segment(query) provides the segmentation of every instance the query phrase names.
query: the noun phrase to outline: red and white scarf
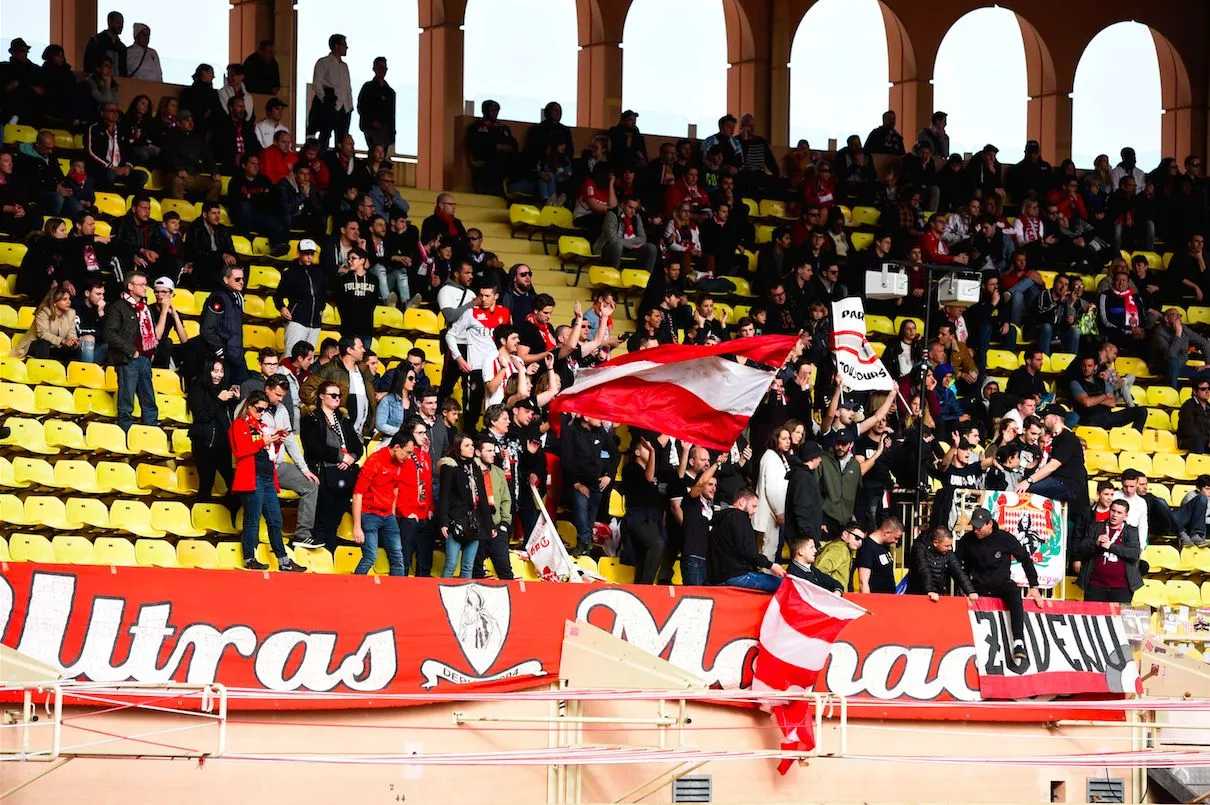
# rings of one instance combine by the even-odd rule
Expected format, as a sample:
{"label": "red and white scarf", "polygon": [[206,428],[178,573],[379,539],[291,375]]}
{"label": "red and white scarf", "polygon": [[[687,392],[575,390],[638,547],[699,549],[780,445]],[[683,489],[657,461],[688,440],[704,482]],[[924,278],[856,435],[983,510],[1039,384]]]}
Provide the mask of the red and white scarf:
{"label": "red and white scarf", "polygon": [[146,356],[155,352],[158,344],[158,339],[155,334],[155,329],[149,308],[145,300],[138,300],[128,294],[123,294],[124,298],[135,309],[139,327],[139,335],[136,344],[140,355]]}

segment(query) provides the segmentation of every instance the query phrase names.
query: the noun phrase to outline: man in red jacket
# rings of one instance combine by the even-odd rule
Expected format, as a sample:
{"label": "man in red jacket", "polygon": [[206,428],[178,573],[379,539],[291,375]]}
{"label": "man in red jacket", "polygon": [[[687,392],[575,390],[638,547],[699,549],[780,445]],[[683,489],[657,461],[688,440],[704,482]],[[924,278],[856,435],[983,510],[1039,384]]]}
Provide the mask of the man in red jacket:
{"label": "man in red jacket", "polygon": [[432,573],[432,560],[434,548],[432,521],[434,510],[433,481],[433,464],[431,455],[428,425],[422,419],[412,418],[406,422],[400,433],[408,432],[415,442],[416,448],[404,463],[400,478],[399,491],[396,503],[396,512],[402,548],[405,575],[415,554],[415,576],[428,578]]}
{"label": "man in red jacket", "polygon": [[353,541],[362,546],[362,557],[353,574],[364,575],[374,566],[380,541],[388,557],[390,576],[406,576],[399,527],[395,514],[405,464],[409,463],[416,450],[415,440],[411,433],[400,430],[392,439],[388,446],[371,454],[360,471],[352,498]]}
{"label": "man in red jacket", "polygon": [[923,262],[927,263],[947,265],[951,264],[966,265],[969,257],[965,254],[951,255],[948,246],[942,237],[945,227],[946,216],[938,213],[931,216],[928,223],[928,228],[920,239],[920,244],[923,254]]}

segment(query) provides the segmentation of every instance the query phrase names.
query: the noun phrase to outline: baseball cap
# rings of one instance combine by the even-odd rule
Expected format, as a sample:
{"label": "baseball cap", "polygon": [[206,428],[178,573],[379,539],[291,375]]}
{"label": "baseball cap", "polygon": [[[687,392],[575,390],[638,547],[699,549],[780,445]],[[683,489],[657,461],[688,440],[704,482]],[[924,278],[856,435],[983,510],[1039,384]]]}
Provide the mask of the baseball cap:
{"label": "baseball cap", "polygon": [[518,402],[512,407],[517,408],[524,408],[537,413],[540,409],[535,400],[531,398],[524,398]]}
{"label": "baseball cap", "polygon": [[999,149],[994,145],[989,143],[984,146],[983,151],[984,152],[998,153]]}
{"label": "baseball cap", "polygon": [[838,408],[856,411],[860,409],[859,403],[851,397],[844,399],[838,404]]}
{"label": "baseball cap", "polygon": [[975,508],[971,515],[970,524],[972,529],[980,528],[988,524],[993,522],[993,518],[988,510],[984,508]]}
{"label": "baseball cap", "polygon": [[153,289],[158,290],[167,290],[171,292],[175,290],[175,284],[168,276],[161,276],[154,281],[153,285]]}
{"label": "baseball cap", "polygon": [[317,244],[313,239],[308,238],[300,240],[297,251],[302,252],[316,252],[319,250]]}
{"label": "baseball cap", "polygon": [[625,117],[632,116],[637,118],[639,115],[638,113],[632,110],[628,109],[622,113],[621,117]]}
{"label": "baseball cap", "polygon": [[1052,403],[1044,408],[1040,413],[1044,417],[1051,415],[1062,417],[1067,417],[1068,412],[1063,405],[1056,403]]}

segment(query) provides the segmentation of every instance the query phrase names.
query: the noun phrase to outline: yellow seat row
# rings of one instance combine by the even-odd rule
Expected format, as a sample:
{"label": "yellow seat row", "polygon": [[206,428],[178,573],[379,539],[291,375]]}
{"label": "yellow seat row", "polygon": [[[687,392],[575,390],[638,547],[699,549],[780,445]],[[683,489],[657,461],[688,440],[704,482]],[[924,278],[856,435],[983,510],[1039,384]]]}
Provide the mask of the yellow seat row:
{"label": "yellow seat row", "polygon": [[1132,603],[1141,606],[1161,607],[1166,605],[1173,606],[1189,606],[1194,607],[1210,605],[1210,581],[1204,582],[1199,589],[1196,583],[1186,580],[1170,580],[1166,582],[1148,578],[1144,580],[1144,586],[1135,592]]}
{"label": "yellow seat row", "polygon": [[13,430],[7,439],[0,440],[0,448],[38,455],[57,455],[63,453],[96,453],[126,456],[152,456],[165,459],[181,458],[191,454],[191,446],[184,429],[173,430],[171,438],[166,430],[156,426],[133,425],[128,434],[115,424],[94,421],[86,423],[84,430],[78,423],[66,420],[50,419],[43,421],[9,416],[3,423]]}

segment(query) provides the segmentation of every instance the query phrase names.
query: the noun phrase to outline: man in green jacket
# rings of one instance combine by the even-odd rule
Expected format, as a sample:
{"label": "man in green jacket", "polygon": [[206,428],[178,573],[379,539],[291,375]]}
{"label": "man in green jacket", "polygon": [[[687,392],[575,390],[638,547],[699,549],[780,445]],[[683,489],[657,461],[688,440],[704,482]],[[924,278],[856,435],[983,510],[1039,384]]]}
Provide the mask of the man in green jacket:
{"label": "man in green jacket", "polygon": [[854,555],[865,538],[865,532],[856,521],[851,520],[844,526],[839,538],[828,541],[821,547],[813,566],[843,585],[846,591],[852,591],[852,566]]}
{"label": "man in green jacket", "polygon": [[513,520],[513,501],[504,471],[497,463],[498,447],[494,439],[484,434],[476,440],[476,465],[485,475],[485,486],[488,496],[488,505],[492,512],[489,537],[477,551],[472,576],[476,578],[484,578],[484,557],[491,558],[496,578],[504,580],[514,580],[509,549]]}
{"label": "man in green jacket", "polygon": [[832,448],[824,457],[819,469],[820,482],[822,486],[824,526],[830,538],[841,533],[841,525],[853,518],[855,503],[862,476],[861,462],[853,453],[853,441],[855,428],[851,427],[832,432]]}

